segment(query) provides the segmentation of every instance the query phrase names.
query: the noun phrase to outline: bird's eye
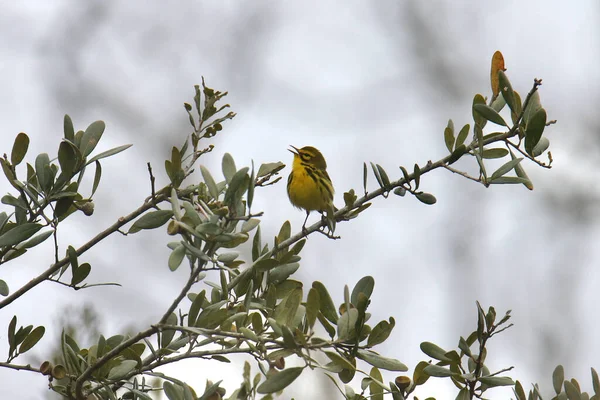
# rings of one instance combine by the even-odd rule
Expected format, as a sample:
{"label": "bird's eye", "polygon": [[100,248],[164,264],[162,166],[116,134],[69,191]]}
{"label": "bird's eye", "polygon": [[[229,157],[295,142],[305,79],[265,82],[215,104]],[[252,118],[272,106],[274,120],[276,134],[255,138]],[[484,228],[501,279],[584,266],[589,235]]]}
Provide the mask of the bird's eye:
{"label": "bird's eye", "polygon": [[305,153],[301,153],[301,158],[305,161],[309,161],[311,158],[310,154]]}

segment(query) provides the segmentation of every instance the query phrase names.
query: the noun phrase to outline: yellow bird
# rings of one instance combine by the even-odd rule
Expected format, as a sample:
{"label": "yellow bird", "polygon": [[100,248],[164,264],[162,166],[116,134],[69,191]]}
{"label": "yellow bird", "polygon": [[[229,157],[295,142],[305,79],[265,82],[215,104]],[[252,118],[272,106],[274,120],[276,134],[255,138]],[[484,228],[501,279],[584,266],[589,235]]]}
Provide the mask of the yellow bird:
{"label": "yellow bird", "polygon": [[305,226],[309,215],[311,211],[325,212],[332,213],[334,208],[333,205],[334,189],[330,178],[326,170],[327,166],[325,159],[320,151],[314,147],[308,146],[299,149],[291,145],[293,150],[288,150],[294,154],[292,170],[288,178],[287,190],[290,201],[293,206],[305,210],[307,215],[302,228],[305,232]]}

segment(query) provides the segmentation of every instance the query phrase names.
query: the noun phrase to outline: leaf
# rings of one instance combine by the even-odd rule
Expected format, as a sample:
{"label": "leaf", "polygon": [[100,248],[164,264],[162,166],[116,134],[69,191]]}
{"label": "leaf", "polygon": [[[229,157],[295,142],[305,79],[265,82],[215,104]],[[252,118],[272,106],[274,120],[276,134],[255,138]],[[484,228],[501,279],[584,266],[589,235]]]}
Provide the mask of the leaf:
{"label": "leaf", "polygon": [[84,157],[87,157],[95,148],[100,140],[105,129],[105,123],[102,121],[95,121],[87,127],[83,134],[79,148]]}
{"label": "leaf", "polygon": [[274,174],[279,171],[285,167],[285,164],[284,164],[280,162],[276,162],[272,163],[267,163],[261,164],[257,173],[256,176],[258,178],[265,176],[269,174]]}
{"label": "leaf", "polygon": [[596,395],[600,395],[600,381],[598,375],[598,374],[594,368],[591,368],[592,379],[593,387],[594,391]]}
{"label": "leaf", "polygon": [[12,246],[13,245],[25,241],[31,237],[42,228],[42,224],[32,223],[24,223],[16,226],[4,234],[0,235],[0,247]]}
{"label": "leaf", "polygon": [[475,106],[478,105],[485,105],[485,98],[480,94],[476,94],[473,99],[472,108],[472,114],[475,124],[475,126],[477,126],[482,129],[486,124],[487,120],[477,112],[476,113]]}
{"label": "leaf", "polygon": [[574,385],[571,381],[565,380],[564,383],[564,388],[566,393],[569,400],[578,400],[582,399],[581,396],[581,392],[578,387]]}
{"label": "leaf", "polygon": [[25,353],[36,345],[43,336],[45,332],[45,326],[38,326],[30,332],[20,345],[19,349],[19,353]]}
{"label": "leaf", "polygon": [[363,188],[365,193],[367,193],[367,167],[366,162],[363,162]]}
{"label": "leaf", "polygon": [[105,158],[115,155],[131,147],[133,145],[131,144],[125,144],[127,145],[122,145],[108,150],[100,153],[90,159],[86,164],[87,165],[99,160]]}
{"label": "leaf", "polygon": [[352,308],[348,310],[338,319],[337,326],[338,339],[342,341],[355,339],[356,335],[356,323],[359,317],[359,313],[357,309]]}
{"label": "leaf", "polygon": [[371,400],[384,400],[384,390],[380,383],[377,382],[383,382],[383,378],[379,370],[375,367],[373,367],[370,372],[370,376],[373,380],[371,382],[369,386],[370,396],[371,394]]}
{"label": "leaf", "polygon": [[500,70],[498,73],[499,85],[500,92],[511,110],[512,113],[516,111],[520,112],[520,105],[517,105],[517,101],[512,87],[504,71]]}
{"label": "leaf", "polygon": [[184,400],[183,393],[183,388],[179,386],[177,386],[172,383],[168,381],[164,381],[163,384],[163,390],[165,394],[169,400]]}
{"label": "leaf", "polygon": [[489,387],[508,386],[512,386],[516,383],[509,377],[489,376],[479,377],[479,381]]}
{"label": "leaf", "polygon": [[186,249],[181,243],[174,248],[169,257],[168,261],[168,265],[170,270],[173,271],[177,270],[178,268],[181,264],[185,256],[185,251]]}
{"label": "leaf", "polygon": [[463,387],[459,392],[456,398],[456,400],[470,400],[470,397],[469,390],[467,387]]}
{"label": "leaf", "polygon": [[137,367],[137,361],[133,360],[123,360],[116,366],[112,368],[108,374],[107,379],[112,380],[116,380],[123,377],[132,371]]}
{"label": "leaf", "polygon": [[413,173],[415,184],[415,189],[416,191],[419,187],[420,183],[420,178],[421,174],[420,167],[415,162],[414,169],[414,173]]}
{"label": "leaf", "polygon": [[422,192],[415,195],[417,199],[423,203],[428,205],[432,205],[436,203],[438,201],[437,200],[433,194]]}
{"label": "leaf", "polygon": [[268,377],[263,383],[258,386],[257,391],[258,393],[263,394],[274,393],[282,390],[291,384],[303,371],[303,367],[295,367],[293,368],[289,368]]}
{"label": "leaf", "polygon": [[91,271],[91,265],[88,263],[83,263],[78,267],[73,269],[73,275],[71,281],[71,286],[75,286],[85,280]]}
{"label": "leaf", "polygon": [[0,296],[2,296],[6,297],[10,293],[9,288],[7,284],[4,280],[0,279]]}
{"label": "leaf", "polygon": [[71,143],[67,141],[62,141],[59,146],[58,155],[58,159],[62,174],[66,175],[65,176],[65,180],[73,175],[77,166],[80,156],[79,150]]}
{"label": "leaf", "polygon": [[435,344],[430,342],[421,342],[420,347],[421,351],[430,357],[437,360],[447,362],[451,362],[452,360],[446,356],[447,351],[443,349]]}
{"label": "leaf", "polygon": [[380,176],[383,183],[383,187],[387,187],[386,188],[390,186],[390,181],[388,176],[385,170],[378,164],[376,164],[376,167],[379,173],[379,177]]}
{"label": "leaf", "polygon": [[389,336],[391,332],[395,325],[395,321],[393,317],[390,317],[389,322],[384,320],[380,321],[372,330],[369,336],[367,343],[367,347],[372,347],[376,345],[384,342]]}
{"label": "leaf", "polygon": [[499,90],[499,82],[498,71],[505,71],[504,59],[502,54],[500,51],[496,51],[493,55],[492,59],[491,66],[490,78],[493,96],[494,98],[498,96]]}
{"label": "leaf", "polygon": [[511,170],[523,160],[523,158],[517,158],[511,160],[507,162],[496,170],[492,175],[489,181],[493,181],[509,172]]}
{"label": "leaf", "polygon": [[384,183],[382,179],[379,171],[375,164],[372,161],[371,163],[371,167],[375,177],[377,181],[381,188],[384,188]]}
{"label": "leaf", "polygon": [[449,369],[448,368],[432,364],[426,366],[423,371],[428,375],[432,377],[447,377],[459,375],[458,373],[453,372]]}
{"label": "leaf", "polygon": [[356,370],[356,367],[349,360],[336,352],[330,351],[324,351],[325,355],[336,365],[340,367],[342,369],[352,370]]}
{"label": "leaf", "polygon": [[454,146],[455,143],[454,128],[452,120],[450,119],[447,126],[444,131],[444,138],[446,146],[449,152],[452,153]]}
{"label": "leaf", "polygon": [[173,210],[159,210],[155,211],[149,212],[143,215],[137,220],[134,223],[128,232],[136,232],[142,229],[154,229],[159,227],[163,225],[170,220],[173,215]]}
{"label": "leaf", "polygon": [[463,127],[460,131],[457,137],[455,144],[455,149],[457,149],[462,145],[464,144],[468,136],[470,129],[470,124],[467,124],[463,126]]}
{"label": "leaf", "polygon": [[75,135],[73,123],[69,115],[65,114],[63,124],[64,134],[64,138],[72,142],[74,142],[74,137]]}
{"label": "leaf", "polygon": [[312,287],[319,293],[320,305],[320,310],[324,317],[332,323],[337,324],[338,318],[337,311],[329,294],[325,286],[319,281],[314,281]]}
{"label": "leaf", "polygon": [[30,140],[27,134],[20,132],[15,139],[11,153],[11,165],[16,166],[21,163],[25,156],[27,152]]}
{"label": "leaf", "polygon": [[225,153],[222,160],[222,171],[223,173],[227,183],[230,183],[232,178],[236,172],[237,170],[233,157],[229,153]]}
{"label": "leaf", "polygon": [[90,197],[92,197],[97,189],[99,185],[102,173],[102,170],[101,165],[97,160],[95,166],[96,167],[95,172],[93,183],[92,190]]}
{"label": "leaf", "polygon": [[546,125],[546,121],[547,117],[545,109],[540,108],[531,118],[527,124],[525,132],[525,149],[529,155],[533,155],[533,150],[540,140]]}
{"label": "leaf", "polygon": [[217,188],[217,186],[212,176],[207,168],[202,165],[201,164],[200,168],[205,184],[206,184],[210,194],[213,199],[218,199],[218,196],[219,192]]}
{"label": "leaf", "polygon": [[525,178],[509,176],[504,176],[502,177],[496,178],[493,180],[491,180],[487,183],[494,184],[522,184],[527,187],[532,187],[532,184],[530,180]]}
{"label": "leaf", "polygon": [[491,149],[484,149],[483,153],[482,154],[482,158],[487,159],[496,159],[505,157],[508,153],[509,153],[507,149],[503,148],[495,148]]}
{"label": "leaf", "polygon": [[246,191],[248,187],[249,176],[247,172],[248,172],[249,168],[245,167],[235,173],[230,182],[224,197],[224,203],[230,207],[235,207],[241,199],[243,195]]}
{"label": "leaf", "polygon": [[370,298],[373,291],[374,286],[375,282],[372,276],[365,276],[359,280],[353,289],[350,300],[352,304],[356,306],[358,303],[358,297],[359,293],[364,293],[367,298]]}
{"label": "leaf", "polygon": [[555,392],[558,396],[562,390],[563,383],[565,379],[564,378],[564,369],[562,365],[558,365],[554,370],[552,376],[552,381]]}
{"label": "leaf", "polygon": [[523,114],[523,121],[526,127],[534,115],[542,108],[541,103],[539,91],[535,91],[531,96],[528,103],[526,108]]}
{"label": "leaf", "polygon": [[318,291],[314,288],[311,288],[308,293],[307,297],[306,308],[306,319],[308,327],[312,329],[315,323],[319,312],[320,306],[320,300]]}
{"label": "leaf", "polygon": [[541,155],[548,149],[550,144],[549,140],[545,137],[541,137],[540,139],[533,149],[532,152],[533,157],[537,157]]}
{"label": "leaf", "polygon": [[398,371],[403,372],[408,371],[408,367],[399,361],[395,359],[385,357],[378,354],[372,351],[368,350],[358,350],[356,356],[366,362],[375,367],[383,369],[390,371]]}
{"label": "leaf", "polygon": [[413,380],[416,386],[417,385],[421,385],[425,383],[429,378],[429,374],[428,376],[425,372],[424,374],[424,369],[430,364],[424,361],[422,361],[417,364],[413,373]]}
{"label": "leaf", "polygon": [[474,104],[473,107],[474,111],[480,115],[487,120],[496,124],[504,126],[508,126],[504,120],[494,109],[489,106],[485,104]]}
{"label": "leaf", "polygon": [[50,166],[50,162],[49,157],[47,153],[41,153],[36,157],[35,164],[35,169],[38,180],[40,186],[44,191],[48,191],[51,186],[52,182],[52,176]]}

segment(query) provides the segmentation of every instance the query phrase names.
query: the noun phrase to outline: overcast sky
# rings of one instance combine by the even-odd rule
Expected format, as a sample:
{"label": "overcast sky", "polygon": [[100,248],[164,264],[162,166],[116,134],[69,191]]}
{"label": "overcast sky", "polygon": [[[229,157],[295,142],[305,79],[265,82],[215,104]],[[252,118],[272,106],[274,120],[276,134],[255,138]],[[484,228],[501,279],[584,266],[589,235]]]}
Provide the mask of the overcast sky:
{"label": "overcast sky", "polygon": [[[352,287],[361,276],[372,275],[376,283],[371,308],[374,322],[394,315],[398,326],[380,351],[412,367],[428,357],[419,351],[419,342],[430,341],[450,350],[476,327],[475,301],[495,306],[499,314],[511,308],[515,327],[493,339],[487,355],[490,370],[516,366],[510,375],[527,385],[538,381],[548,394],[555,364],[564,363],[568,377],[578,377],[585,391],[591,389],[589,367],[599,368],[597,289],[600,279],[598,264],[598,186],[596,178],[600,125],[595,117],[599,101],[600,7],[597,1],[509,1],[493,3],[465,1],[319,1],[297,2],[253,1],[189,2],[178,4],[102,1],[6,2],[0,15],[0,123],[4,153],[9,153],[16,133],[23,131],[31,137],[29,163],[40,152],[55,153],[62,134],[63,114],[70,114],[78,130],[101,118],[108,126],[98,150],[132,142],[134,148],[103,162],[103,181],[97,194],[94,217],[73,216],[60,233],[62,247],[78,246],[139,205],[149,193],[146,162],[151,162],[160,185],[167,183],[162,167],[173,145],[180,146],[190,129],[182,103],[192,101],[193,87],[204,76],[209,86],[230,93],[226,99],[238,115],[213,142],[217,148],[201,161],[218,175],[223,152],[231,152],[238,166],[275,161],[291,162],[288,146],[314,145],[324,153],[336,191],[336,204],[343,204],[342,194],[349,189],[362,190],[362,162],[374,161],[385,167],[392,178],[400,178],[399,164],[410,168],[447,155],[442,133],[449,117],[458,127],[471,122],[471,104],[474,93],[489,95],[489,65],[493,51],[502,50],[513,87],[525,97],[535,78],[542,78],[541,98],[550,118],[559,121],[547,130],[554,161],[551,171],[524,164],[536,188],[532,193],[521,186],[484,187],[442,170],[424,176],[420,187],[438,197],[436,206],[425,206],[412,197],[379,199],[360,218],[337,226],[342,239],[334,242],[315,234],[308,241],[298,275],[308,286],[314,280],[323,281],[339,304],[345,283]],[[69,307],[92,305],[101,318],[101,332],[108,337],[128,326],[139,330],[158,319],[184,281],[186,271],[168,272],[165,231],[111,237],[82,257],[93,265],[90,282],[118,281],[123,287],[103,287],[76,292],[46,282],[0,312],[0,354],[7,352],[6,326],[15,313],[22,324],[47,325],[47,335],[33,353],[41,360],[56,346],[61,329],[55,323]],[[287,218],[298,231],[305,216],[288,203],[283,182],[256,192],[254,210],[265,210],[262,226],[264,238],[273,237]],[[50,242],[27,255],[0,267],[0,276],[14,290],[52,263]],[[48,385],[41,376],[0,369],[0,398],[39,399]],[[188,363],[169,371],[201,390],[206,379],[224,380],[229,394],[241,380],[241,364],[234,363],[219,371]],[[288,391],[298,398],[323,398],[333,393],[331,384],[318,372],[303,375]],[[418,397],[455,398],[453,386],[432,380]],[[458,166],[476,174],[474,160],[466,160]],[[2,180],[0,194],[13,189]]]}

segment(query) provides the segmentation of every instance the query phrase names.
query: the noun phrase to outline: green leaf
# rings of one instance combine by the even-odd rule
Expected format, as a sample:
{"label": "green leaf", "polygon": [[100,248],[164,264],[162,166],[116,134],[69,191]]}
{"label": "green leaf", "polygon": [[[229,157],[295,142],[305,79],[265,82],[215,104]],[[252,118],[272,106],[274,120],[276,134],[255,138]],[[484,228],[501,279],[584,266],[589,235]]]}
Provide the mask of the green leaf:
{"label": "green leaf", "polygon": [[69,115],[65,114],[64,119],[63,125],[64,129],[64,138],[72,142],[74,142],[74,137],[75,135],[73,123]]}
{"label": "green leaf", "polygon": [[541,155],[548,149],[550,144],[549,140],[545,137],[541,137],[537,144],[535,146],[532,151],[532,155],[533,157],[537,157]]}
{"label": "green leaf", "polygon": [[315,323],[319,312],[320,306],[320,300],[319,293],[314,287],[309,290],[307,298],[306,307],[306,319],[308,327],[312,329]]}
{"label": "green leaf", "polygon": [[284,164],[280,162],[276,162],[272,163],[267,163],[261,164],[257,173],[256,176],[258,178],[271,174],[274,174],[281,170],[281,169],[285,168],[285,164]]}
{"label": "green leaf", "polygon": [[88,263],[82,263],[78,268],[74,268],[73,271],[73,275],[71,281],[71,286],[74,286],[80,283],[87,278],[87,277],[91,271],[91,265]]}
{"label": "green leaf", "polygon": [[386,188],[390,186],[390,181],[388,176],[385,170],[378,164],[376,164],[376,166],[382,181],[384,186]]}
{"label": "green leaf", "polygon": [[50,167],[50,162],[49,157],[47,153],[40,153],[36,158],[35,163],[35,167],[36,173],[40,186],[44,191],[48,191],[52,184],[52,179],[53,179]]}
{"label": "green leaf", "polygon": [[420,167],[415,163],[414,167],[414,171],[413,175],[414,175],[415,186],[415,190],[417,190],[419,188],[420,182],[420,178],[421,174]]}
{"label": "green leaf", "polygon": [[25,242],[20,243],[17,247],[20,248],[25,249],[34,247],[43,242],[55,232],[53,230],[49,230],[41,233],[33,237],[29,240]]}
{"label": "green leaf", "polygon": [[137,232],[142,229],[154,229],[159,227],[163,225],[170,220],[173,215],[173,210],[158,210],[149,212],[143,215],[137,220],[134,223],[128,232]]}
{"label": "green leaf", "polygon": [[218,197],[219,192],[216,184],[212,176],[207,168],[202,165],[201,164],[200,168],[205,184],[206,184],[210,194],[212,198],[216,200]]}
{"label": "green leaf", "polygon": [[355,364],[354,366],[351,361],[337,353],[338,352],[328,351],[324,351],[325,355],[336,365],[338,366],[342,369],[352,370],[356,370]]}
{"label": "green leaf", "polygon": [[399,361],[395,359],[385,357],[378,354],[372,351],[368,350],[358,350],[356,356],[366,362],[375,367],[383,369],[390,371],[398,371],[403,372],[408,371],[408,367]]}
{"label": "green leaf", "polygon": [[581,394],[581,392],[578,387],[571,382],[572,381],[565,380],[564,383],[564,388],[566,393],[569,400],[580,400],[582,399]]}
{"label": "green leaf", "polygon": [[105,129],[105,123],[102,121],[96,121],[89,125],[83,134],[79,148],[84,157],[87,157],[95,148],[100,140]]}
{"label": "green leaf", "polygon": [[534,115],[542,108],[540,98],[539,91],[536,90],[530,98],[526,108],[523,114],[523,121],[526,127]]}
{"label": "green leaf", "polygon": [[423,371],[428,375],[432,377],[447,377],[459,375],[458,373],[453,372],[449,369],[448,368],[432,364],[426,366]]}
{"label": "green leaf", "polygon": [[430,357],[437,360],[447,362],[451,362],[452,360],[446,356],[447,351],[443,349],[435,344],[430,342],[421,342],[420,347],[421,351]]}
{"label": "green leaf", "polygon": [[99,185],[101,179],[102,171],[101,164],[98,162],[96,162],[95,167],[95,173],[92,187],[92,191],[90,197],[92,197],[97,189]]}
{"label": "green leaf", "polygon": [[27,152],[30,141],[28,135],[22,132],[17,135],[14,142],[11,154],[11,165],[15,166],[21,163],[25,156]]}
{"label": "green leaf", "polygon": [[473,99],[472,108],[472,114],[475,124],[475,126],[477,126],[482,129],[486,124],[487,123],[486,119],[482,116],[475,110],[475,106],[478,105],[485,105],[486,103],[485,98],[480,94],[476,94]]}
{"label": "green leaf", "polygon": [[193,300],[188,313],[188,326],[195,326],[196,321],[200,310],[201,309],[206,298],[206,291],[202,290],[199,294],[197,294]]}
{"label": "green leaf", "polygon": [[8,296],[9,292],[9,288],[7,284],[4,280],[0,279],[0,296],[4,296],[4,297]]}
{"label": "green leaf", "polygon": [[564,369],[562,365],[558,365],[554,370],[553,372],[552,379],[553,387],[557,396],[562,390],[562,388],[564,380]]}
{"label": "green leaf", "polygon": [[540,140],[546,125],[546,121],[547,117],[545,109],[540,108],[531,118],[528,122],[525,132],[525,149],[529,155],[533,155],[533,150]]}
{"label": "green leaf", "polygon": [[491,387],[506,386],[512,386],[516,383],[510,377],[490,376],[479,377],[479,381],[483,384],[491,388]]}
{"label": "green leaf", "polygon": [[508,126],[502,117],[491,107],[485,104],[473,104],[473,110],[487,120],[493,123],[504,126]]}
{"label": "green leaf", "polygon": [[352,304],[356,306],[358,303],[358,297],[359,293],[364,293],[368,299],[370,298],[373,291],[374,286],[375,282],[372,276],[365,276],[359,280],[353,289],[350,300]]}
{"label": "green leaf", "polygon": [[0,247],[11,246],[18,243],[25,241],[31,237],[42,228],[42,224],[32,223],[24,223],[16,226],[4,234],[0,235]]}
{"label": "green leaf", "polygon": [[467,387],[463,387],[459,392],[456,398],[456,400],[470,400],[471,397],[470,396],[469,390]]}
{"label": "green leaf", "polygon": [[257,392],[261,394],[265,394],[278,392],[282,390],[288,386],[302,373],[304,367],[295,367],[293,368],[289,368],[270,376],[261,384],[257,387]]}
{"label": "green leaf", "polygon": [[367,347],[372,347],[376,345],[384,342],[389,336],[391,332],[395,325],[395,321],[393,317],[389,317],[389,322],[384,320],[380,321],[372,330],[369,336],[367,343]]}
{"label": "green leaf", "polygon": [[508,176],[504,176],[502,177],[496,178],[492,181],[491,179],[489,182],[491,184],[522,184],[527,187],[532,186],[532,184],[530,180],[525,178]]}
{"label": "green leaf", "polygon": [[495,179],[500,177],[504,175],[510,171],[524,159],[522,158],[517,158],[511,160],[507,162],[495,171],[492,175],[490,179],[490,181],[494,181]]}
{"label": "green leaf", "polygon": [[177,270],[178,268],[181,264],[185,256],[186,250],[186,249],[181,243],[174,248],[169,257],[168,261],[168,265],[170,270],[173,271]]}
{"label": "green leaf", "polygon": [[45,326],[38,326],[30,332],[27,336],[23,341],[19,348],[19,353],[24,353],[34,347],[43,336],[45,332]]}
{"label": "green leaf", "polygon": [[125,376],[132,371],[137,367],[137,361],[133,360],[123,360],[116,366],[110,369],[107,379],[112,380],[116,380]]}
{"label": "green leaf", "polygon": [[487,159],[493,159],[502,158],[506,156],[509,153],[507,149],[503,148],[495,148],[491,149],[484,149],[483,153],[482,154],[482,158]]}
{"label": "green leaf", "polygon": [[249,168],[245,167],[235,173],[230,182],[224,197],[224,203],[230,207],[235,207],[241,199],[243,195],[246,191],[248,187],[249,176],[248,174]]}
{"label": "green leaf", "polygon": [[449,152],[452,153],[454,146],[455,142],[454,129],[454,125],[452,120],[450,119],[447,126],[444,131],[444,138],[446,146]]}
{"label": "green leaf", "polygon": [[594,368],[591,368],[592,379],[593,387],[594,391],[596,395],[600,395],[600,381],[598,375],[598,374]]}
{"label": "green leaf", "polygon": [[385,186],[380,174],[379,170],[376,165],[372,162],[369,164],[371,164],[372,170],[377,181],[381,188],[385,188],[383,187]]}
{"label": "green leaf", "polygon": [[342,341],[355,339],[356,334],[356,323],[359,317],[359,313],[357,309],[352,308],[348,310],[338,319],[337,326],[338,339]]}
{"label": "green leaf", "polygon": [[314,281],[312,287],[319,293],[320,305],[320,310],[323,316],[328,320],[334,324],[337,324],[338,319],[338,315],[332,299],[329,294],[325,286],[320,281]]}
{"label": "green leaf", "polygon": [[425,372],[424,374],[424,369],[430,364],[424,361],[422,361],[417,364],[413,373],[413,380],[416,386],[417,385],[421,385],[425,383],[429,378],[429,374],[428,376]]}
{"label": "green leaf", "polygon": [[222,170],[227,183],[230,183],[232,178],[236,172],[237,170],[233,157],[229,153],[225,153],[222,160]]}
{"label": "green leaf", "polygon": [[380,371],[375,367],[373,367],[370,372],[369,376],[373,379],[369,386],[370,396],[371,394],[371,400],[384,400],[384,389],[381,385],[383,378]]}
{"label": "green leaf", "polygon": [[367,167],[366,162],[363,162],[363,188],[366,195],[367,192]]}
{"label": "green leaf", "polygon": [[169,400],[184,400],[183,389],[181,386],[177,386],[172,383],[168,381],[164,381],[163,384],[163,390],[165,394]]}
{"label": "green leaf", "polygon": [[518,111],[520,114],[520,108],[517,104],[514,92],[512,87],[504,71],[498,71],[499,83],[500,92],[502,93],[502,96],[508,105],[512,112]]}
{"label": "green leaf", "polygon": [[422,193],[418,193],[415,195],[418,200],[427,205],[432,205],[436,203],[437,199],[433,195],[429,193],[421,192]]}
{"label": "green leaf", "polygon": [[457,149],[462,145],[464,144],[468,136],[470,129],[470,124],[467,124],[463,126],[463,127],[460,131],[457,137],[454,148]]}
{"label": "green leaf", "polygon": [[105,158],[115,155],[131,147],[133,145],[131,144],[125,144],[127,145],[122,145],[108,150],[100,153],[90,159],[86,164],[87,165],[99,160]]}

